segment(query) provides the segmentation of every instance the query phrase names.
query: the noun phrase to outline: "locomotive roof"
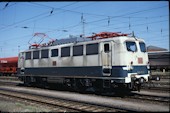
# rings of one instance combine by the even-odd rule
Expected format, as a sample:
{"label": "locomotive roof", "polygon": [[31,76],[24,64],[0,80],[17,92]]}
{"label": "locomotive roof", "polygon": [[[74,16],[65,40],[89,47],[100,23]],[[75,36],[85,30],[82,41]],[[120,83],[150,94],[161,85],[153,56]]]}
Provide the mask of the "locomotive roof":
{"label": "locomotive roof", "polygon": [[63,46],[68,46],[72,44],[82,44],[86,43],[84,44],[93,43],[97,43],[107,41],[116,41],[117,43],[120,42],[124,42],[126,40],[133,41],[137,40],[139,41],[143,41],[144,43],[144,40],[142,39],[129,36],[117,36],[119,37],[114,37],[108,38],[98,39],[94,40],[83,37],[74,37],[63,39],[57,40],[57,39],[53,42],[52,42],[50,46],[50,44],[46,46],[44,46],[37,48],[33,48],[25,51],[36,50],[43,49],[47,49],[47,48],[55,46],[55,47],[58,46],[62,47]]}

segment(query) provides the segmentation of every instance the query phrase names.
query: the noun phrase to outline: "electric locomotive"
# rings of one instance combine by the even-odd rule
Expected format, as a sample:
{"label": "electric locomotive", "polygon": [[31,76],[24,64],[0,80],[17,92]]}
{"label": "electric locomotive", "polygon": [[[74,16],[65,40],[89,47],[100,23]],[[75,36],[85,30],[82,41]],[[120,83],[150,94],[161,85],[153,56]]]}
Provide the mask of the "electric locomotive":
{"label": "electric locomotive", "polygon": [[48,83],[60,83],[66,86],[71,87],[80,91],[84,91],[92,87],[95,91],[99,91],[105,89],[110,90],[118,88],[123,90],[125,89],[130,90],[140,90],[141,84],[150,80],[149,67],[148,55],[146,50],[146,46],[144,40],[131,35],[117,32],[102,32],[88,37],[78,36],[73,37],[65,39],[57,40],[51,42],[47,44],[32,45],[28,50],[23,51],[19,53],[18,62],[18,75],[21,80],[27,85],[36,84],[40,84],[45,85]]}

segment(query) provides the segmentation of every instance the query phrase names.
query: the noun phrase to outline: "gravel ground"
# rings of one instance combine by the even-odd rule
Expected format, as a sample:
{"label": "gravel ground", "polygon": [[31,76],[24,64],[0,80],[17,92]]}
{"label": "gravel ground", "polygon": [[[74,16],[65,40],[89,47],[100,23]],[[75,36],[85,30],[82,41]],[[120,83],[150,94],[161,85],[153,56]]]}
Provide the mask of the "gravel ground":
{"label": "gravel ground", "polygon": [[0,96],[0,112],[49,112],[51,111],[47,108],[42,106],[29,105],[23,102],[15,101],[8,98],[5,98]]}
{"label": "gravel ground", "polygon": [[[122,108],[133,109],[139,111],[157,111],[162,112],[162,111],[166,112],[169,111],[169,105],[162,105],[147,103],[127,101],[123,100],[107,98],[105,97],[101,97],[89,95],[78,94],[66,92],[59,91],[55,91],[39,90],[31,89],[27,88],[27,89],[19,87],[13,87],[12,89],[16,91],[21,91],[30,93],[34,92],[36,94],[50,96],[55,98],[56,97],[60,98],[73,100],[78,101],[86,102],[91,103],[97,103],[102,105],[105,104],[107,106],[113,106],[118,108]],[[7,87],[3,86],[2,88],[0,85],[0,89],[1,88],[11,89],[11,87]]]}

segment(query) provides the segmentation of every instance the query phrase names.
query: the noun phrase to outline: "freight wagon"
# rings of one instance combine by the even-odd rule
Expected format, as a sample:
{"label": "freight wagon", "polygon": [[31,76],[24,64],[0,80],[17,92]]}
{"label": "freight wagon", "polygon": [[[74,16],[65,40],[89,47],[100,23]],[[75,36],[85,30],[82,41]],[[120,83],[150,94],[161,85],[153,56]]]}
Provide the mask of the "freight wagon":
{"label": "freight wagon", "polygon": [[10,57],[6,58],[0,58],[0,75],[10,75],[8,76],[12,75],[16,75],[17,73],[18,59],[18,57]]}

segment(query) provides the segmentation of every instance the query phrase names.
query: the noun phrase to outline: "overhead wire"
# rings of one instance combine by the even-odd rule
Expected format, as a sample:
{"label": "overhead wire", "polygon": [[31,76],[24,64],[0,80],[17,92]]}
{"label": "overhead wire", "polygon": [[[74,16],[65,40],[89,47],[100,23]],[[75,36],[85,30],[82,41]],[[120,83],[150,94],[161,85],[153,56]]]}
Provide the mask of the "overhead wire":
{"label": "overhead wire", "polygon": [[18,4],[16,3],[11,4],[11,2],[7,2],[4,7],[5,8],[0,9],[0,11],[2,11],[12,6]]}
{"label": "overhead wire", "polygon": [[[129,18],[129,14],[130,15],[139,13],[152,10],[155,9],[157,9],[167,7],[167,5],[164,5],[164,6],[153,8],[145,10],[135,11],[137,12],[128,13],[116,16],[109,16],[111,20],[113,18],[117,18],[124,17],[124,19],[127,14],[128,16],[128,17],[125,18]],[[107,18],[103,18],[103,19],[92,21],[87,23],[92,23],[101,21],[109,19]],[[131,16],[131,18],[132,18],[132,17]]]}
{"label": "overhead wire", "polygon": [[[134,14],[135,13],[143,12],[143,11],[149,11],[149,10],[153,10],[153,9],[159,9],[159,8],[162,8],[166,6],[161,6],[162,7],[152,8],[147,10],[137,11],[138,12],[128,13],[128,14]],[[78,11],[66,10],[61,8],[57,8],[57,9],[65,10],[65,11],[75,12],[76,13],[82,14],[82,12],[78,12]],[[50,8],[54,8],[55,9],[54,7],[50,7],[51,6],[43,5],[43,4],[38,4],[37,2],[36,5],[39,5],[39,6],[44,6],[49,8],[50,7]],[[88,14],[88,15],[106,16],[106,15],[97,15],[97,14],[91,14],[91,13],[83,13],[83,14]],[[112,17],[113,18],[113,16],[109,16],[109,21],[108,22],[110,23],[110,17]],[[97,22],[97,21],[92,21],[92,22],[86,22],[87,23]],[[120,16],[117,16],[117,17],[120,17]],[[102,19],[102,20],[105,20],[105,19]],[[98,20],[98,21],[101,21],[101,20]],[[143,18],[142,16],[141,18]],[[124,14],[125,15],[125,14]],[[121,16],[122,16],[122,15]],[[138,17],[139,18],[139,17]]]}
{"label": "overhead wire", "polygon": [[[82,13],[87,15],[91,15],[98,16],[106,17],[110,16],[108,17],[113,18],[122,17],[126,15],[130,15],[143,12],[148,11],[155,9],[158,9],[163,8],[169,6],[167,5],[166,5],[154,8],[143,10],[137,11],[132,13],[128,13],[116,16],[107,15],[105,15],[90,13],[82,12],[71,10],[61,8],[57,8],[42,4],[36,3],[32,3],[40,6],[42,6],[50,8],[54,8],[55,10],[58,9],[71,12],[76,13],[82,14]],[[129,17],[125,17],[123,18],[127,18]],[[108,18],[104,18],[106,19]]]}
{"label": "overhead wire", "polygon": [[[116,18],[122,16],[123,18],[127,18],[127,17],[123,17],[123,16],[125,16],[125,14],[124,15],[120,15],[120,16],[114,16],[114,17],[113,16],[109,16],[110,18],[115,18],[116,17]],[[137,11],[138,12],[128,13],[128,16],[129,14],[136,14],[136,13],[144,12],[144,11],[148,11],[148,10],[143,10],[143,11]],[[96,15],[96,14],[84,13],[84,14],[89,14],[89,15]],[[95,21],[87,22],[89,24],[89,23],[93,23]],[[152,9],[149,9],[149,10],[152,10],[157,8],[152,8]],[[97,15],[97,16],[104,16],[104,15]],[[65,11],[70,11],[70,10],[65,10]],[[82,12],[77,12],[82,14]],[[162,8],[163,6],[162,7],[158,7],[158,8]],[[140,17],[140,18],[144,18],[144,17]],[[108,20],[108,18],[104,20]],[[77,25],[74,26],[75,28]],[[74,12],[74,11],[71,11],[71,12]],[[49,7],[52,8],[52,7]],[[132,17],[135,18],[135,17]],[[136,17],[136,18],[138,18]],[[100,21],[98,20],[98,21]],[[109,25],[110,26],[110,24]],[[49,13],[49,12],[48,12]],[[106,15],[105,15],[106,16]],[[103,19],[102,20],[103,20]],[[78,24],[79,25],[79,24]]]}
{"label": "overhead wire", "polygon": [[[79,23],[76,25],[65,27],[65,29],[68,28],[72,28],[77,26],[81,24]],[[148,23],[149,24],[157,23],[167,21],[169,20],[162,20],[164,21],[159,21]],[[53,30],[45,32],[46,33],[53,32],[58,30],[60,29],[53,29]],[[115,27],[117,28],[112,28],[114,29],[127,28],[129,27]],[[146,25],[144,24],[138,24],[133,26],[135,26],[135,27],[143,25]],[[30,34],[29,36],[31,36]]]}
{"label": "overhead wire", "polygon": [[[131,24],[131,29],[132,27],[138,27],[138,26],[146,25],[146,23],[140,23],[140,24]],[[156,23],[164,22],[169,20],[155,21],[154,22],[151,22],[147,24],[155,24]],[[111,29],[129,28],[129,26],[123,26],[123,27],[114,27],[114,28],[111,28]],[[96,25],[97,27],[94,28],[93,26],[93,29],[98,28],[98,27],[102,27],[105,28],[105,27],[108,27],[105,25],[105,26],[99,26],[99,25]],[[127,23],[127,22],[126,22]],[[113,24],[114,25],[114,24]],[[111,25],[110,25],[111,26]],[[110,28],[109,28],[110,29]]]}
{"label": "overhead wire", "polygon": [[[37,5],[44,6],[44,7],[53,8],[53,9],[62,9],[62,10],[65,10],[65,9],[62,9],[63,7],[69,6],[75,4],[75,3],[74,3],[64,6],[60,8],[54,8],[54,7],[51,7],[46,5],[43,5],[44,4],[32,3]],[[161,6],[162,7],[152,8],[152,9],[148,9],[148,10],[143,10],[143,11],[137,11],[138,12],[128,13],[129,14],[139,13],[139,12],[148,11],[148,10],[158,9],[166,6]],[[17,22],[17,24],[32,19],[42,15],[43,14],[38,15],[31,18],[19,22]],[[97,20],[97,21],[87,22],[87,23],[93,23],[98,21],[101,21],[101,20]],[[110,18],[113,18],[113,16],[109,16],[109,20]],[[70,10],[66,10],[67,11],[75,12]],[[114,17],[120,17],[120,16],[114,16]],[[90,14],[90,13],[85,13],[85,14]],[[91,14],[91,15],[96,15],[96,14]],[[78,12],[78,13],[81,13],[82,14],[82,12]],[[102,20],[105,20],[105,19],[102,19]],[[124,15],[126,15],[125,13]],[[46,16],[47,18],[48,16]],[[45,13],[42,13],[45,14]],[[46,13],[48,13],[46,12]],[[43,17],[43,18],[45,18]],[[76,11],[77,12],[77,11]],[[99,16],[99,15],[98,15]],[[101,16],[101,15],[100,15]],[[102,15],[103,16],[103,15]],[[122,16],[122,15],[121,16]],[[11,25],[10,25],[11,26]],[[1,30],[1,29],[0,30]]]}
{"label": "overhead wire", "polygon": [[[35,18],[39,17],[43,15],[50,16],[48,15],[49,11],[47,11],[45,12],[40,14],[27,19],[23,20],[20,21],[15,23],[16,24],[10,24],[12,25],[5,26],[5,28],[8,27],[21,23]],[[72,3],[65,6],[60,7],[63,8],[74,4],[77,3],[77,2],[73,3]],[[0,28],[0,30],[4,29],[4,27],[2,28]],[[44,18],[44,17],[43,16],[43,18]]]}
{"label": "overhead wire", "polygon": [[[163,7],[152,8],[153,9],[144,10],[145,11],[146,11],[150,10],[155,9],[161,8],[166,6],[161,6]],[[129,14],[132,14],[142,12],[144,11],[137,11],[139,12],[134,12]],[[85,22],[88,23],[90,22]],[[80,11],[79,13],[81,13]],[[39,3],[39,5],[40,5],[40,4]],[[100,14],[100,16],[101,16],[101,15]],[[121,16],[122,16],[122,15],[121,14]],[[142,16],[142,18],[143,18],[143,17]],[[103,19],[102,18],[102,20],[103,20]],[[94,22],[94,21],[93,20],[93,22]]]}

